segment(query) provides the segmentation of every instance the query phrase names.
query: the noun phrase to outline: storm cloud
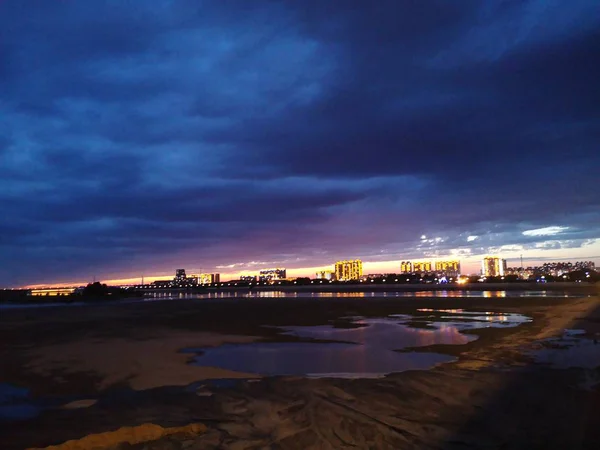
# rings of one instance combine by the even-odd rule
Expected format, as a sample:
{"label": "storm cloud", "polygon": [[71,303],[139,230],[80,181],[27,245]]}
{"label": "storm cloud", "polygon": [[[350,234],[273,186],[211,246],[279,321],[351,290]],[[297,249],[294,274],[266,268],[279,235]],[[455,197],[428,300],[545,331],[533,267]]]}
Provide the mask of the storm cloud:
{"label": "storm cloud", "polygon": [[[471,255],[507,250],[539,251],[542,258],[558,248],[569,248],[577,258],[582,248],[597,248],[600,236],[600,64],[600,5],[592,0],[362,2],[272,1],[186,1],[120,2],[114,1],[4,0],[0,6],[0,284],[16,286],[31,283],[136,276],[142,273],[169,273],[178,266],[204,269],[281,263],[289,268],[319,266],[349,256],[374,261],[430,256]],[[549,227],[560,230],[554,237],[525,232]]]}

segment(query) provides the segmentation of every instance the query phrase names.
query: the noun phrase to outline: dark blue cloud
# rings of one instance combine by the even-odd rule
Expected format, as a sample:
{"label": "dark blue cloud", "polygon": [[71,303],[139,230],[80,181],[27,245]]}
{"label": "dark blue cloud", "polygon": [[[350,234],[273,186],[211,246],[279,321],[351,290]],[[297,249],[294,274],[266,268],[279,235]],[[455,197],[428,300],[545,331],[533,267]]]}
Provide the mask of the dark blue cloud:
{"label": "dark blue cloud", "polygon": [[[170,272],[175,265],[209,268],[259,261],[301,267],[325,264],[339,257],[360,256],[372,260],[447,254],[475,254],[495,250],[544,251],[587,248],[600,238],[600,197],[597,186],[600,134],[600,66],[594,62],[600,50],[600,9],[595,1],[549,2],[545,1],[315,2],[150,2],[146,3],[9,0],[0,3],[0,240],[0,284],[82,279],[94,273],[102,277],[127,276],[149,271]],[[557,236],[524,236],[523,231],[551,226],[563,227]]]}

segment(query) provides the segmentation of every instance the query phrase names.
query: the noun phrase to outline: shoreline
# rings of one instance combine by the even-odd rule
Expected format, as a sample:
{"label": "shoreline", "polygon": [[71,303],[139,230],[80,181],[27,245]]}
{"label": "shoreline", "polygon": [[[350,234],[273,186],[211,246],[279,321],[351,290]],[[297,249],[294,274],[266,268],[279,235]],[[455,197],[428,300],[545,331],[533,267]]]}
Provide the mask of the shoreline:
{"label": "shoreline", "polygon": [[[65,307],[76,307],[98,305],[112,305],[194,299],[221,293],[226,294],[250,294],[248,298],[253,298],[251,293],[275,293],[280,292],[286,294],[329,293],[336,294],[371,293],[375,294],[390,293],[448,292],[455,293],[460,297],[460,293],[479,292],[505,292],[509,293],[522,292],[540,293],[546,292],[553,296],[561,292],[567,296],[589,296],[600,292],[600,284],[593,283],[560,282],[554,283],[509,282],[511,283],[473,283],[461,285],[451,284],[420,284],[416,285],[398,284],[323,284],[292,286],[281,285],[244,287],[230,286],[214,288],[210,287],[199,290],[191,289],[179,289],[147,291],[143,295],[118,298],[90,298],[84,300],[77,296],[67,297],[51,297],[39,296],[40,301],[34,301],[38,297],[28,297],[24,300],[18,301],[0,301],[0,310],[6,310],[24,308],[50,307],[54,308]],[[222,299],[233,298],[244,298],[241,296],[233,295]],[[215,296],[206,299],[214,300]]]}
{"label": "shoreline", "polygon": [[396,283],[351,283],[345,284],[324,282],[320,283],[296,285],[286,284],[261,285],[223,286],[216,287],[210,286],[195,288],[150,289],[141,291],[148,295],[155,292],[166,293],[172,292],[174,295],[180,293],[196,293],[200,295],[204,293],[233,292],[278,292],[365,292],[369,291],[380,292],[407,292],[426,291],[430,292],[439,291],[492,291],[496,290],[515,291],[563,291],[567,290],[596,292],[600,291],[600,283],[588,282],[556,282],[540,283],[523,281],[525,282],[479,283],[469,283],[463,284],[449,283],[445,284],[429,283],[416,284]]}
{"label": "shoreline", "polygon": [[[509,396],[514,400],[508,417],[516,421],[533,420],[526,412],[528,402],[541,405],[541,411],[551,410],[548,402],[562,401],[574,420],[580,417],[581,402],[594,397],[587,391],[572,391],[581,371],[542,370],[531,363],[522,350],[541,339],[558,335],[566,328],[577,327],[592,333],[600,332],[600,298],[529,297],[475,298],[406,297],[401,300],[379,296],[368,300],[356,296],[320,299],[300,298],[290,303],[276,298],[232,299],[228,301],[192,301],[185,299],[160,302],[104,304],[94,308],[6,309],[0,316],[0,381],[27,387],[37,399],[46,396],[74,396],[84,399],[100,399],[86,408],[50,410],[32,420],[0,425],[3,449],[21,449],[29,446],[41,447],[141,423],[154,423],[164,426],[183,426],[201,417],[210,430],[198,440],[198,448],[211,448],[208,442],[223,442],[222,446],[248,444],[262,436],[255,446],[277,442],[281,448],[304,448],[322,441],[337,449],[344,447],[330,429],[342,437],[354,432],[356,442],[363,442],[375,429],[383,441],[372,448],[403,448],[408,443],[400,441],[397,432],[381,423],[409,430],[418,448],[437,448],[424,443],[463,432],[483,440],[489,429],[467,426],[478,413],[474,405],[482,407],[491,423],[508,421],[505,408],[486,407],[512,383],[520,383]],[[202,393],[186,390],[189,383],[209,378],[206,367],[189,365],[189,356],[181,349],[226,342],[281,342],[291,337],[281,336],[278,327],[329,324],[348,314],[372,317],[408,313],[419,308],[452,308],[479,311],[515,312],[533,317],[533,322],[513,328],[483,329],[475,332],[480,338],[463,345],[436,348],[442,353],[454,355],[459,359],[430,370],[395,373],[376,379],[344,379],[293,377],[267,377],[255,382],[240,381],[223,388],[203,388]],[[534,425],[554,430],[562,426],[542,415]],[[226,374],[216,367],[215,378],[221,378]],[[435,351],[431,345],[418,351]]]}
{"label": "shoreline", "polygon": [[327,283],[306,285],[294,285],[252,286],[252,288],[231,286],[215,288],[211,287],[206,288],[206,292],[239,292],[250,291],[271,292],[275,291],[288,292],[377,292],[410,292],[425,291],[429,292],[444,291],[528,291],[536,292],[543,291],[574,291],[594,293],[600,291],[600,284],[594,283],[560,282],[545,283],[523,282],[508,282],[506,283],[469,283],[460,285],[456,284],[395,284],[387,283],[383,284],[371,283],[343,284],[331,284]]}
{"label": "shoreline", "polygon": [[[66,392],[76,392],[83,388],[82,394],[98,392],[97,386],[105,386],[103,371],[84,362],[81,371],[61,355],[70,355],[74,361],[100,353],[109,359],[110,348],[121,350],[122,343],[132,356],[132,360],[122,359],[123,364],[134,364],[137,347],[143,356],[153,353],[152,345],[168,347],[172,353],[186,348],[212,346],[206,339],[210,337],[217,346],[221,342],[251,339],[282,342],[290,338],[279,334],[279,327],[322,325],[337,321],[344,316],[384,317],[391,314],[410,313],[418,308],[488,310],[537,314],[537,309],[586,302],[593,303],[594,299],[578,297],[410,297],[398,298],[379,296],[369,298],[350,296],[351,297],[298,298],[288,301],[275,297],[265,297],[213,299],[174,299],[133,302],[93,303],[94,308],[77,308],[70,305],[47,308],[14,308],[2,310],[0,317],[0,358],[7,362],[0,367],[0,381],[30,383],[39,392],[50,392],[54,389]],[[70,371],[76,376],[95,374],[88,381],[71,385],[61,382],[61,378],[71,379]],[[136,364],[146,370],[152,370],[148,360]],[[59,356],[56,362],[43,357],[45,352]],[[31,361],[32,351],[40,359],[39,364]],[[179,354],[175,359],[185,362],[185,355]],[[166,343],[186,342],[179,346]],[[496,330],[491,334],[498,334],[504,330]],[[107,350],[101,350],[100,344],[104,344]]]}

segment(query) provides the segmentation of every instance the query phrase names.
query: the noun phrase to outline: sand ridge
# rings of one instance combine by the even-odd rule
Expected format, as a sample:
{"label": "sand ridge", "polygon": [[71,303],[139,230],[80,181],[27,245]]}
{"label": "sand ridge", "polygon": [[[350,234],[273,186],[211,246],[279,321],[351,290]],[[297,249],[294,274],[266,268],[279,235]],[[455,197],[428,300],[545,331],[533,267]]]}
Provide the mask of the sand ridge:
{"label": "sand ridge", "polygon": [[180,427],[164,427],[154,424],[143,424],[135,427],[122,427],[117,430],[113,431],[89,435],[77,440],[72,440],[58,445],[54,445],[42,448],[31,448],[26,450],[99,450],[112,449],[123,444],[128,444],[132,445],[154,441],[169,436],[176,434],[188,439],[199,435],[205,432],[207,428],[202,424],[191,424]]}

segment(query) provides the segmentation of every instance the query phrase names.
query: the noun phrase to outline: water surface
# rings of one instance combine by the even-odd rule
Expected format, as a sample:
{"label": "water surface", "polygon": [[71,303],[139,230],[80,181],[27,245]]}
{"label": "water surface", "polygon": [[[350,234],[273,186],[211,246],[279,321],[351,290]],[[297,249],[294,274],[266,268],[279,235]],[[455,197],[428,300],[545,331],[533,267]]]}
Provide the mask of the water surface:
{"label": "water surface", "polygon": [[337,343],[320,344],[300,342],[285,343],[228,344],[208,350],[195,361],[200,365],[220,367],[235,371],[255,373],[267,376],[284,375],[297,375],[313,377],[354,377],[366,378],[379,377],[392,372],[399,372],[414,369],[423,369],[430,368],[437,364],[454,360],[451,356],[432,353],[400,353],[374,347],[353,344]]}
{"label": "water surface", "polygon": [[32,418],[36,416],[40,413],[42,408],[38,405],[30,398],[28,389],[23,388],[6,383],[0,383],[0,421],[15,420],[20,420]]}
{"label": "water surface", "polygon": [[432,317],[448,317],[453,320],[441,321],[423,317],[417,318],[429,327],[415,327],[410,325],[416,317],[408,315],[399,315],[382,318],[343,318],[348,322],[346,329],[331,325],[311,326],[293,326],[281,328],[281,334],[300,338],[302,342],[261,342],[246,344],[228,344],[217,347],[192,350],[201,353],[195,359],[195,363],[202,366],[214,366],[236,371],[270,376],[279,375],[297,375],[313,377],[348,377],[355,378],[378,377],[394,372],[429,369],[439,364],[455,360],[453,356],[430,352],[408,351],[400,352],[394,350],[415,349],[438,344],[449,345],[463,345],[474,340],[478,337],[461,331],[492,326],[517,326],[531,319],[518,314],[498,314],[481,312],[467,313],[461,310],[458,314],[429,310],[422,312],[433,312]]}
{"label": "water surface", "polygon": [[600,367],[600,342],[596,339],[584,337],[586,331],[582,330],[565,330],[563,337],[547,339],[542,344],[542,348],[532,352],[535,360],[538,363],[547,365],[553,368],[562,369],[574,368],[593,369]]}
{"label": "water surface", "polygon": [[514,290],[423,290],[397,291],[393,290],[387,291],[383,290],[371,291],[343,291],[321,292],[300,291],[296,292],[291,291],[277,290],[268,291],[239,289],[234,291],[225,290],[209,292],[200,294],[196,293],[170,293],[166,292],[148,293],[146,298],[163,299],[191,298],[208,299],[250,298],[280,298],[284,299],[331,298],[504,298],[508,297],[527,298],[534,297],[571,298],[590,297],[586,294],[570,293],[558,290],[538,291]]}
{"label": "water surface", "polygon": [[536,297],[567,298],[574,298],[591,297],[591,294],[572,293],[559,290],[537,291],[513,290],[433,290],[399,291],[390,290],[366,291],[317,292],[267,291],[259,291],[240,289],[235,291],[219,290],[205,293],[183,292],[146,292],[143,298],[84,302],[45,302],[41,299],[39,303],[0,303],[0,309],[40,308],[65,307],[75,307],[101,305],[112,305],[183,299],[238,299],[277,298],[285,299],[356,298],[499,298],[513,297],[524,298]]}

